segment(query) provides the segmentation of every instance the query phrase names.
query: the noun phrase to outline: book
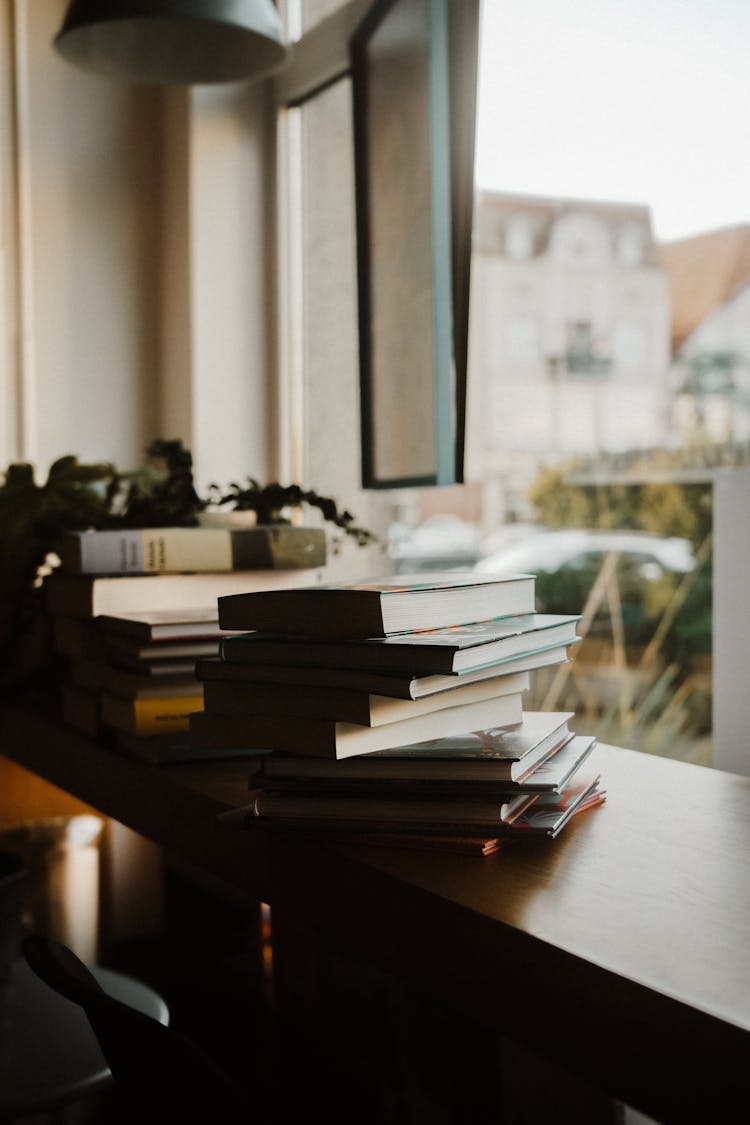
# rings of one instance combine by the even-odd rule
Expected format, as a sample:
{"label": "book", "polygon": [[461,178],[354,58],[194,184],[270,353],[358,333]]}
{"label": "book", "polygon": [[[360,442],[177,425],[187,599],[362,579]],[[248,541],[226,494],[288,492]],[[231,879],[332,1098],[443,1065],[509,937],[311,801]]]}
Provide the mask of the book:
{"label": "book", "polygon": [[215,605],[204,607],[162,610],[155,609],[121,613],[116,615],[104,614],[97,618],[98,629],[106,638],[122,638],[144,644],[156,642],[219,638],[228,634],[218,625],[218,611]]}
{"label": "book", "polygon": [[126,698],[162,697],[166,695],[196,695],[202,693],[202,685],[197,681],[191,662],[185,671],[178,673],[154,671],[154,661],[146,673],[135,673],[102,661],[74,660],[69,664],[69,678],[71,683],[89,690],[106,690],[116,695]]}
{"label": "book", "polygon": [[[523,840],[523,832],[505,831],[502,836],[483,834],[461,836],[444,834],[419,828],[412,831],[397,832],[384,825],[365,827],[361,824],[349,830],[338,822],[321,819],[313,823],[307,817],[296,820],[262,820],[247,816],[247,805],[217,815],[218,824],[241,824],[251,829],[262,827],[266,830],[296,833],[300,837],[335,844],[362,847],[379,847],[482,856],[491,855]],[[606,791],[597,782],[582,799],[570,809],[563,824],[556,829],[558,834],[566,822],[606,800]],[[512,827],[517,827],[527,814],[520,814]],[[533,817],[533,806],[527,816]]]}
{"label": "book", "polygon": [[102,658],[104,654],[102,638],[95,619],[70,617],[55,615],[52,620],[52,643],[57,652],[72,659],[83,659],[96,660]]}
{"label": "book", "polygon": [[195,676],[203,682],[213,681],[260,684],[265,683],[294,684],[364,691],[404,699],[417,699],[452,690],[462,683],[474,683],[504,675],[511,675],[551,666],[568,661],[568,646],[557,646],[456,674],[430,674],[418,677],[408,672],[385,672],[347,667],[316,667],[309,665],[280,665],[261,663],[248,663],[209,657],[196,659]]}
{"label": "book", "polygon": [[288,715],[254,716],[229,715],[200,711],[190,716],[190,735],[197,745],[216,748],[223,746],[245,746],[249,748],[262,748],[339,759],[442,736],[455,735],[465,731],[514,726],[522,721],[522,693],[518,692],[373,727],[369,727],[327,719],[315,719]]}
{"label": "book", "polygon": [[245,759],[261,757],[266,751],[254,751],[243,748],[223,748],[219,750],[207,750],[193,745],[186,731],[179,731],[150,735],[138,735],[118,730],[116,743],[117,749],[128,755],[156,766],[187,763],[197,761],[215,761],[240,758]]}
{"label": "book", "polygon": [[363,637],[382,636],[480,621],[513,614],[528,613],[534,611],[535,581],[534,575],[518,574],[493,575],[474,572],[446,572],[369,578],[358,581],[319,585],[313,588],[280,591],[256,590],[240,594],[222,594],[218,600],[219,620],[222,628],[321,637],[358,636]]}
{"label": "book", "polygon": [[511,823],[539,799],[537,794],[517,793],[504,800],[449,796],[431,799],[317,794],[309,795],[258,790],[246,807],[247,819],[323,820],[355,826],[361,823],[369,824],[394,825],[398,831],[439,825],[442,832],[449,832],[452,825],[480,824],[493,830]]}
{"label": "book", "polygon": [[262,762],[262,784],[267,788],[283,778],[336,780],[338,784],[357,779],[365,781],[387,780],[445,782],[516,782],[525,777],[553,752],[562,748],[571,735],[569,724],[574,712],[525,711],[520,722],[511,729],[477,728],[467,734],[468,728],[453,735],[445,733],[434,739],[408,744],[403,741],[378,751],[333,762],[301,753],[279,753],[270,756]]}
{"label": "book", "polygon": [[[559,743],[550,747],[535,764],[531,764],[515,779],[495,776],[491,761],[484,774],[479,768],[468,771],[466,776],[443,777],[440,767],[430,773],[430,760],[425,761],[423,773],[416,777],[383,775],[367,776],[365,772],[355,777],[347,770],[316,773],[306,769],[306,762],[322,763],[323,759],[306,759],[302,756],[274,754],[274,758],[289,757],[288,769],[296,771],[280,773],[265,769],[263,761],[249,779],[250,789],[270,789],[283,792],[363,794],[456,795],[504,796],[518,792],[560,794],[571,781],[574,774],[588,758],[596,744],[595,735],[574,735],[566,730]],[[360,758],[347,759],[344,764],[370,759],[374,755],[365,755]]]}
{"label": "book", "polygon": [[561,795],[519,795],[510,801],[447,797],[441,800],[394,800],[359,797],[255,793],[244,809],[245,822],[259,821],[288,826],[311,824],[326,830],[346,828],[348,833],[393,831],[453,836],[480,836],[514,834],[556,836],[577,810],[603,801],[606,795],[598,771],[587,770]]}
{"label": "book", "polygon": [[127,672],[140,678],[147,677],[162,681],[171,677],[179,677],[190,676],[195,680],[195,656],[175,657],[170,657],[148,660],[130,659],[128,655],[124,653],[121,663],[111,662],[109,666],[123,672]]}
{"label": "book", "polygon": [[248,528],[212,527],[167,527],[77,531],[64,533],[58,544],[57,552],[65,572],[82,574],[137,574],[301,568],[305,569],[323,566],[326,561],[326,535],[324,529],[287,525],[257,525]]}
{"label": "book", "polygon": [[89,690],[69,683],[63,683],[61,687],[61,710],[63,722],[87,737],[96,738],[100,731],[100,702],[98,692]]}
{"label": "book", "polygon": [[172,574],[94,575],[67,573],[58,567],[44,579],[46,605],[51,613],[76,617],[95,617],[101,615],[155,609],[161,610],[203,606],[217,602],[219,596],[254,590],[277,589],[316,583],[319,578],[319,570],[258,570]]}
{"label": "book", "polygon": [[496,677],[476,683],[458,684],[453,691],[430,695],[418,700],[402,699],[365,692],[313,686],[266,683],[238,683],[210,680],[203,683],[205,711],[227,714],[246,715],[260,714],[267,715],[279,714],[331,719],[373,727],[432,712],[448,707],[461,705],[515,692],[527,691],[531,685],[528,672]]}
{"label": "book", "polygon": [[408,672],[411,676],[434,674],[454,675],[498,664],[507,659],[577,643],[581,639],[575,632],[580,615],[526,614],[385,637],[365,637],[342,640],[296,638],[259,632],[248,632],[222,638],[219,647],[220,657],[228,662],[284,664],[394,672]]}
{"label": "book", "polygon": [[193,661],[200,656],[215,656],[218,651],[218,641],[214,639],[188,639],[173,642],[163,641],[141,644],[136,641],[110,641],[104,646],[107,659],[121,667],[139,669],[144,665],[169,660]]}
{"label": "book", "polygon": [[351,834],[333,829],[326,836],[327,842],[360,846],[370,846],[466,855],[485,856],[490,855],[508,846],[510,839],[501,839],[497,837],[466,837],[387,832],[383,831]]}
{"label": "book", "polygon": [[516,832],[556,837],[574,814],[602,803],[606,798],[607,794],[598,773],[593,775],[587,774],[580,778],[574,779],[569,788],[559,795],[551,794],[540,795],[532,807],[521,812],[510,827]]}
{"label": "book", "polygon": [[100,693],[100,711],[102,724],[133,734],[144,735],[157,734],[161,732],[189,731],[189,716],[203,707],[203,694],[126,699],[104,691]]}
{"label": "book", "polygon": [[386,828],[375,830],[348,832],[335,822],[329,825],[297,823],[280,825],[274,821],[262,821],[246,817],[246,805],[217,815],[217,822],[221,824],[260,828],[271,831],[294,832],[300,837],[313,841],[362,847],[379,847],[482,856],[491,855],[512,843],[512,837],[439,835],[435,833],[390,831]]}

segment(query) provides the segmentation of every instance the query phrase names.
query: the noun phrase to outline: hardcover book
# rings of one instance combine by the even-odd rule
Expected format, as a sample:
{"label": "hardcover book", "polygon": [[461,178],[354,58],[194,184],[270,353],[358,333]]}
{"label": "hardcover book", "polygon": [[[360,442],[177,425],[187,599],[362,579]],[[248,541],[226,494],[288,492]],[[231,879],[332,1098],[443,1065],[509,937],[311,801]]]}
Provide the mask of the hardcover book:
{"label": "hardcover book", "polygon": [[112,641],[105,646],[108,654],[119,655],[132,661],[156,661],[164,659],[197,657],[218,653],[218,643],[216,639],[186,638],[173,641],[158,641],[142,644],[137,641],[120,640],[116,642]]}
{"label": "hardcover book", "polygon": [[199,710],[203,705],[202,694],[125,699],[103,691],[100,695],[100,711],[102,723],[121,731],[139,735],[151,735],[163,732],[189,731],[189,716]]}
{"label": "hardcover book", "polygon": [[44,579],[44,588],[47,607],[53,614],[83,617],[147,610],[182,609],[216,604],[219,596],[255,590],[275,589],[313,584],[319,580],[319,570],[258,570],[172,574],[143,574],[93,575],[65,573],[59,567]]}
{"label": "hardcover book", "polygon": [[426,628],[418,632],[380,637],[364,637],[334,640],[303,638],[253,632],[222,638],[219,655],[228,662],[285,664],[409,673],[413,676],[433,674],[453,675],[490,666],[528,653],[548,651],[580,641],[575,629],[581,615],[568,616],[533,613],[525,613],[496,619],[440,628]]}
{"label": "hardcover book", "polygon": [[88,690],[104,690],[124,698],[163,697],[167,695],[200,695],[203,686],[197,681],[191,665],[182,673],[154,672],[154,667],[160,670],[161,664],[152,664],[148,674],[132,672],[102,661],[76,660],[70,663],[69,672],[71,683]]}
{"label": "hardcover book", "polygon": [[63,569],[69,573],[102,574],[135,574],[249,570],[256,569],[305,569],[323,566],[326,561],[326,535],[324,529],[282,525],[255,526],[246,528],[170,527],[79,531],[65,533],[57,546]]}
{"label": "hardcover book", "polygon": [[287,591],[262,591],[220,596],[218,602],[220,624],[225,629],[250,630],[321,637],[332,636],[388,636],[395,633],[438,628],[513,614],[529,613],[534,610],[535,576],[522,574],[492,575],[473,572],[448,572],[428,574],[389,576]]}
{"label": "hardcover book", "polygon": [[157,609],[99,615],[97,622],[98,628],[106,637],[119,638],[144,644],[160,641],[176,641],[217,638],[227,635],[226,631],[221,629],[218,623],[218,610],[215,604],[204,607],[177,609]]}
{"label": "hardcover book", "polygon": [[267,683],[239,683],[208,680],[203,685],[206,712],[241,715],[271,715],[278,714],[337,720],[372,727],[437,711],[444,708],[472,703],[502,695],[526,691],[530,685],[529,673],[517,673],[468,684],[456,684],[453,690],[427,696],[418,700],[402,699],[346,689]]}
{"label": "hardcover book", "polygon": [[190,734],[196,745],[213,748],[227,746],[270,749],[276,751],[288,751],[338,760],[416,741],[457,734],[467,731],[518,725],[522,718],[522,693],[518,692],[466,705],[446,708],[438,711],[373,727],[323,719],[304,718],[290,715],[254,716],[226,715],[200,711],[190,716]]}
{"label": "hardcover book", "polygon": [[100,732],[101,718],[99,693],[73,684],[61,684],[61,708],[63,722],[87,737],[96,738]]}
{"label": "hardcover book", "polygon": [[198,658],[195,669],[197,678],[204,682],[213,681],[232,683],[262,684],[267,683],[345,689],[414,700],[455,689],[459,685],[520,673],[565,662],[568,658],[568,646],[559,646],[513,658],[459,674],[430,674],[422,676],[396,670],[385,672],[347,667],[319,667],[308,665],[280,665],[261,663],[241,663],[237,661],[212,658]]}
{"label": "hardcover book", "polygon": [[461,854],[479,856],[488,856],[507,846],[510,840],[496,837],[468,837],[427,835],[415,833],[373,832],[350,834],[333,830],[326,837],[329,842],[361,846],[368,846],[426,851],[451,854]]}
{"label": "hardcover book", "polygon": [[585,773],[581,777],[576,776],[568,789],[559,795],[551,794],[540,795],[532,807],[521,812],[511,826],[514,832],[556,837],[574,814],[594,806],[603,803],[607,795],[599,774]]}
{"label": "hardcover book", "polygon": [[380,780],[439,781],[514,782],[525,776],[556,750],[562,748],[572,734],[568,724],[574,712],[525,711],[513,729],[498,729],[497,725],[464,729],[451,736],[446,732],[435,739],[409,743],[403,739],[387,748],[339,762],[331,762],[298,753],[280,753],[272,755],[262,763],[264,786],[269,787],[282,778],[337,780],[341,785],[346,780]]}
{"label": "hardcover book", "polygon": [[504,800],[493,799],[489,801],[473,797],[414,798],[380,797],[318,794],[312,795],[258,791],[247,806],[246,813],[248,820],[323,820],[355,827],[359,824],[392,824],[396,831],[415,830],[427,826],[449,835],[455,825],[478,824],[492,830],[510,824],[539,799],[537,794],[517,793]]}
{"label": "hardcover book", "polygon": [[214,640],[187,640],[171,642],[157,642],[146,644],[108,643],[105,648],[107,659],[114,665],[137,672],[152,664],[159,664],[164,662],[179,661],[188,664],[201,656],[215,656],[218,650],[218,642]]}
{"label": "hardcover book", "polygon": [[359,832],[381,832],[385,830],[453,836],[484,836],[522,833],[549,836],[556,836],[576,811],[603,802],[607,793],[601,786],[598,771],[586,770],[559,796],[519,794],[507,802],[479,798],[416,800],[370,799],[366,797],[304,796],[289,794],[256,793],[244,809],[245,822],[261,821],[286,826],[310,825],[323,829],[344,829],[353,835]]}
{"label": "hardcover book", "polygon": [[[554,745],[534,764],[530,764],[515,780],[497,775],[491,762],[484,773],[477,768],[460,777],[460,765],[453,778],[443,778],[439,765],[432,776],[429,770],[429,760],[425,762],[425,771],[419,776],[351,776],[352,771],[317,773],[306,771],[305,757],[288,755],[293,760],[288,765],[297,772],[286,774],[264,769],[264,763],[258,763],[258,769],[249,778],[249,788],[311,794],[320,793],[360,795],[406,795],[417,796],[440,795],[500,797],[519,792],[560,794],[571,781],[575,773],[588,758],[596,743],[596,736],[572,734],[566,730],[558,745]],[[347,764],[361,759],[347,759]],[[307,759],[314,763],[323,759]]]}
{"label": "hardcover book", "polygon": [[52,637],[55,650],[61,654],[71,659],[99,660],[104,656],[103,641],[95,619],[91,618],[82,618],[54,615],[52,622]]}
{"label": "hardcover book", "polygon": [[[378,847],[482,856],[491,855],[523,839],[523,834],[506,831],[500,836],[481,834],[474,836],[447,835],[421,829],[399,832],[389,830],[385,825],[375,828],[356,827],[350,830],[335,821],[327,822],[322,820],[312,824],[308,818],[291,821],[263,821],[248,817],[244,809],[218,815],[217,821],[231,823],[241,822],[250,827],[255,825],[286,832],[290,831],[313,840],[323,839],[327,842],[360,847]],[[606,791],[595,785],[588,795],[570,810],[564,823],[606,800]],[[516,826],[523,817],[522,813],[516,820]],[[529,811],[529,816],[533,816],[533,807]]]}
{"label": "hardcover book", "polygon": [[491,855],[512,843],[511,836],[456,836],[423,832],[394,832],[386,826],[376,830],[358,830],[349,832],[336,823],[311,825],[305,821],[279,824],[275,821],[261,821],[248,817],[244,806],[217,815],[217,822],[221,824],[297,833],[297,837],[305,837],[313,841],[324,839],[326,843],[330,843],[361,847],[389,848],[480,856]]}
{"label": "hardcover book", "polygon": [[216,761],[239,758],[244,759],[257,758],[263,755],[265,751],[254,751],[245,749],[225,748],[218,750],[207,750],[193,745],[186,730],[150,735],[137,735],[119,730],[117,734],[117,748],[127,755],[154,765],[182,764],[192,762]]}

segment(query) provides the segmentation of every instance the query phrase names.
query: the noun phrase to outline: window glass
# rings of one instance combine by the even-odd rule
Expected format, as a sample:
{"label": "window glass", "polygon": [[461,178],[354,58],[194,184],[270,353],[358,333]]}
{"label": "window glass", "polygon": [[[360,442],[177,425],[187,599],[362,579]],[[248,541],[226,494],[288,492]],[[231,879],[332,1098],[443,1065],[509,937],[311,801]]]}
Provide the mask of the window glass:
{"label": "window glass", "polygon": [[[282,329],[288,353],[282,379],[286,397],[283,423],[291,431],[285,436],[291,447],[290,466],[305,487],[336,499],[341,509],[352,511],[357,521],[386,541],[391,513],[390,496],[361,490],[354,170],[351,79],[347,76],[321,88],[293,109],[279,108],[286,175],[282,223],[286,250],[286,274],[282,283],[287,307]],[[328,566],[332,581],[338,573],[359,572],[364,565],[354,542],[341,541]],[[385,566],[369,552],[370,566]]]}
{"label": "window glass", "polygon": [[[324,491],[342,479],[356,479],[358,468],[358,444],[359,422],[356,378],[344,381],[330,378],[332,372],[357,370],[356,287],[355,260],[352,251],[354,236],[354,200],[350,81],[343,80],[307,101],[300,109],[303,176],[301,182],[302,228],[302,349],[304,440],[302,445],[306,478],[320,483]],[[336,434],[337,461],[334,465],[330,456],[330,434]]]}
{"label": "window glass", "polygon": [[[483,3],[478,117],[467,446],[468,483],[460,494],[444,492],[442,508],[479,527],[476,566],[503,566],[524,555],[526,568],[539,570],[539,605],[590,613],[591,631],[562,675],[535,678],[533,702],[575,709],[603,739],[697,761],[711,762],[712,477],[717,466],[747,464],[750,396],[750,166],[741,143],[750,41],[750,8],[737,0],[634,0],[625,9],[613,0],[505,0]],[[557,556],[559,535],[573,530],[589,539],[616,530],[653,539],[653,551],[632,539],[621,544],[616,567],[603,569],[609,553],[580,547],[576,564]],[[418,495],[411,509],[416,524],[441,512],[435,491]],[[527,314],[533,308],[539,347],[533,358]],[[454,558],[445,523],[446,543],[433,557]]]}
{"label": "window glass", "polygon": [[507,354],[510,359],[520,363],[532,363],[538,361],[538,337],[537,326],[534,320],[528,317],[518,316],[508,320],[507,327]]}
{"label": "window glass", "polygon": [[[471,293],[465,485],[374,497],[358,492],[357,367],[355,241],[348,81],[327,90],[302,110],[303,454],[305,475],[341,492],[398,528],[394,568],[503,566],[510,548],[522,544],[530,551],[527,569],[539,569],[539,604],[581,613],[591,629],[567,666],[548,680],[538,674],[526,704],[573,709],[604,740],[703,762],[711,762],[711,513],[713,466],[747,464],[750,427],[750,234],[750,166],[742,145],[747,88],[750,7],[742,0],[631,0],[570,0],[488,0],[483,4]],[[570,566],[559,554],[557,536],[574,532],[585,540],[576,552],[586,565]],[[334,0],[304,0],[302,28],[342,6]],[[616,552],[601,549],[600,534],[622,533]],[[330,457],[333,419],[336,423],[336,458]]]}

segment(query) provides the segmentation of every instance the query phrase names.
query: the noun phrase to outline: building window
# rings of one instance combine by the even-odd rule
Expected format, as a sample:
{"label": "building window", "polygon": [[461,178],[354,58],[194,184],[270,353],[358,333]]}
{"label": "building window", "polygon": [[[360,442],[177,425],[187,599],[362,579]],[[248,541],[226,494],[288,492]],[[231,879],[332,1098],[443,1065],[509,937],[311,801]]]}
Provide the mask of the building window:
{"label": "building window", "polygon": [[626,369],[641,369],[645,367],[647,360],[647,335],[645,327],[638,323],[624,321],[616,324],[614,332],[613,357],[616,368]]}
{"label": "building window", "polygon": [[506,229],[505,242],[505,252],[508,257],[515,260],[523,260],[532,256],[534,247],[534,232],[532,220],[529,216],[515,215],[509,221]]}
{"label": "building window", "polygon": [[636,266],[642,261],[643,253],[643,235],[640,229],[632,225],[626,225],[618,231],[616,250],[617,257],[621,264],[628,266]]}
{"label": "building window", "polygon": [[576,320],[566,324],[566,341],[565,362],[568,373],[574,375],[597,376],[606,375],[610,371],[611,362],[600,342],[595,335],[593,323],[585,320]]}
{"label": "building window", "polygon": [[532,317],[515,317],[508,321],[506,328],[506,350],[509,359],[521,364],[533,364],[539,361],[539,337],[537,324]]}

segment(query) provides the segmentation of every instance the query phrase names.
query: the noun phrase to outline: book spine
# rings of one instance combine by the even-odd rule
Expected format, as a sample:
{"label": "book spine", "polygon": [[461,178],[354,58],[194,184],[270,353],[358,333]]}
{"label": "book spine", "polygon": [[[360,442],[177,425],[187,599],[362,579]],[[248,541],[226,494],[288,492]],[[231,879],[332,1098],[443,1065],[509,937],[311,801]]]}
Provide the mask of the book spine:
{"label": "book spine", "polygon": [[152,735],[189,730],[189,714],[203,709],[203,696],[165,697],[128,701],[111,699],[105,693],[101,702],[101,717],[104,722],[137,735]]}
{"label": "book spine", "polygon": [[87,574],[148,574],[269,569],[300,569],[321,566],[326,562],[326,534],[322,529],[265,527],[242,529],[191,527],[109,530],[84,532],[64,540],[60,550],[63,567],[69,572]]}
{"label": "book spine", "polygon": [[133,700],[137,732],[142,733],[155,733],[172,727],[173,724],[179,725],[180,729],[187,729],[189,714],[200,710],[204,707],[202,694],[189,696],[142,698]]}
{"label": "book spine", "polygon": [[156,528],[85,532],[77,537],[79,548],[75,566],[75,555],[63,547],[61,556],[64,569],[85,574],[139,574],[232,569],[231,537],[228,529],[174,528]]}

